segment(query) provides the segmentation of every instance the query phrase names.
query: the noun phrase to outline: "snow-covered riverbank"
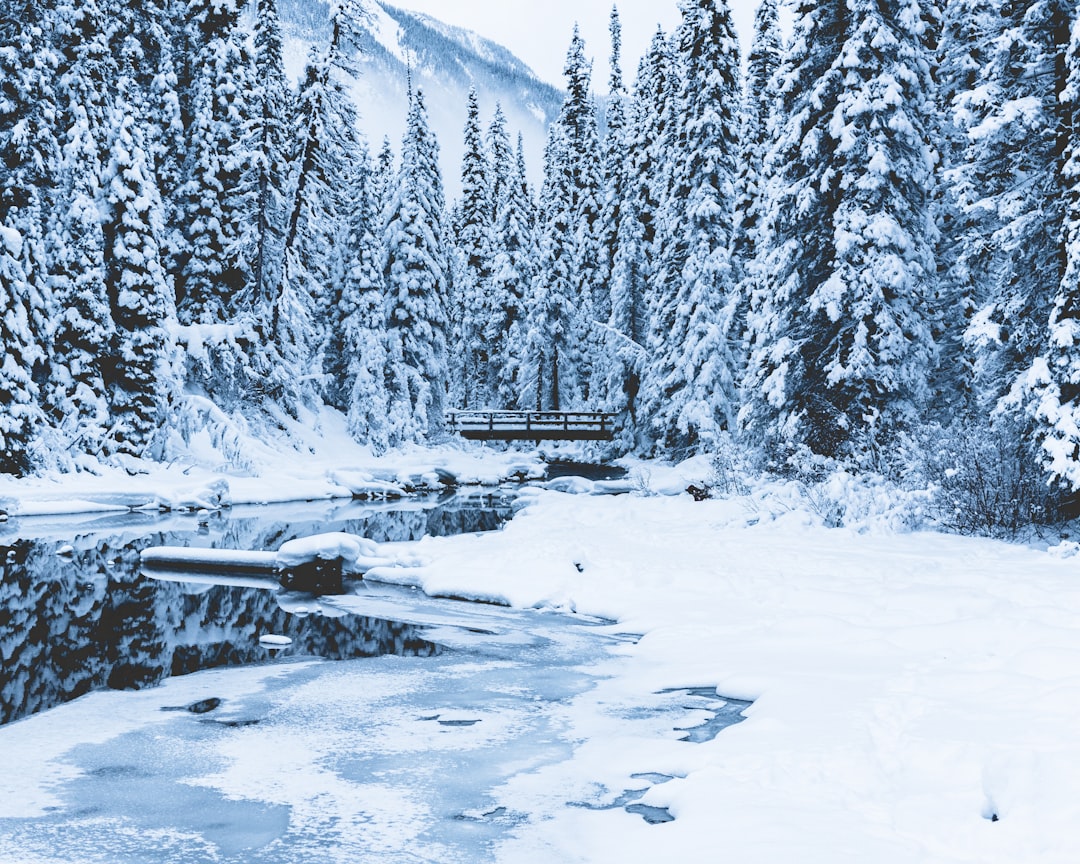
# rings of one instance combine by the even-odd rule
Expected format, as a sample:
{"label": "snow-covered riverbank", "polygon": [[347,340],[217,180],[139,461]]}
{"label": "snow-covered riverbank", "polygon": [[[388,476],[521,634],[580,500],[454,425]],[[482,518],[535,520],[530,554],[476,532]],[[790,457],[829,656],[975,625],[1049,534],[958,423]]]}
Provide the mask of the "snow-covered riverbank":
{"label": "snow-covered riverbank", "polygon": [[[932,534],[861,533],[820,527],[805,511],[764,519],[739,501],[694,503],[689,497],[573,497],[546,492],[497,535],[424,540],[419,549],[430,564],[406,577],[431,593],[451,593],[615,618],[623,630],[646,634],[614,677],[576,699],[574,731],[581,741],[572,760],[511,781],[499,800],[512,810],[546,795],[551,818],[526,830],[499,855],[502,861],[621,861],[699,860],[713,849],[745,862],[897,862],[1071,862],[1080,848],[1080,741],[1080,561],[1067,544],[1047,552],[1002,543]],[[640,746],[621,746],[619,708],[663,688],[713,686],[723,695],[756,701],[747,721],[694,748],[669,740],[643,756]],[[649,791],[645,802],[670,808],[676,822],[656,827],[559,805],[590,781],[621,790],[641,771],[678,777]]]}

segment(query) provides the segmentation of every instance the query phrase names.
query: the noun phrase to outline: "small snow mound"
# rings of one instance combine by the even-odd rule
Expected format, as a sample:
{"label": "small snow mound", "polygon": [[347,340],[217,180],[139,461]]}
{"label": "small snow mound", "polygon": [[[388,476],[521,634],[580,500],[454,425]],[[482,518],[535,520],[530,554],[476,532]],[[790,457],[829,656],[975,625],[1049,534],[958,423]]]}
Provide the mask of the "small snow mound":
{"label": "small snow mound", "polygon": [[292,638],[280,635],[267,634],[259,637],[259,641],[261,645],[268,646],[274,648],[283,648],[292,645]]}
{"label": "small snow mound", "polygon": [[74,554],[74,548],[70,544],[66,544],[56,549],[56,556],[63,558],[71,558]]}
{"label": "small snow mound", "polygon": [[1069,541],[1063,541],[1063,542],[1048,549],[1049,554],[1055,558],[1066,559],[1076,557],[1080,552],[1080,543]]}
{"label": "small snow mound", "polygon": [[400,484],[376,478],[370,472],[350,470],[340,470],[329,473],[329,478],[332,482],[348,490],[354,498],[363,500],[376,499],[395,499],[405,497],[406,491]]}
{"label": "small snow mound", "polygon": [[378,557],[378,546],[373,541],[353,535],[342,533],[327,533],[306,538],[302,538],[287,542],[279,548],[276,558],[279,568],[290,569],[318,560],[340,560],[345,564],[352,564],[363,556],[369,558]]}
{"label": "small snow mound", "polygon": [[586,495],[594,494],[595,488],[595,483],[585,478],[574,476],[567,476],[550,480],[543,484],[546,489],[567,494]]}

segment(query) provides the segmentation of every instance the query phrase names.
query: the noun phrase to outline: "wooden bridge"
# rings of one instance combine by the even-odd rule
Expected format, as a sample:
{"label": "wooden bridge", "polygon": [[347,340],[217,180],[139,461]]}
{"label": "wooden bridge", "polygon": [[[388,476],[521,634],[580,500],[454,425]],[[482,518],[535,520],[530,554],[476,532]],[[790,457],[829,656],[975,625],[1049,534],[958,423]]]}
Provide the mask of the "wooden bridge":
{"label": "wooden bridge", "polygon": [[613,423],[614,415],[594,412],[520,411],[484,411],[462,410],[448,412],[446,417],[448,430],[470,440],[490,441],[541,440],[609,441],[613,439]]}

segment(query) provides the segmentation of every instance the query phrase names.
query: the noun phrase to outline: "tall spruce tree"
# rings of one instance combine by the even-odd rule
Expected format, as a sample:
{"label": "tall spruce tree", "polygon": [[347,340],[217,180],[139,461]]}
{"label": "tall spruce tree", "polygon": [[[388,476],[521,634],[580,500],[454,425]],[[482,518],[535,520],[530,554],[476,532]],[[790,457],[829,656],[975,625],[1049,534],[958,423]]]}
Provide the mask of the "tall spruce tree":
{"label": "tall spruce tree", "polygon": [[276,0],[257,0],[256,7],[254,50],[255,88],[252,98],[253,107],[251,123],[247,131],[255,157],[250,166],[256,198],[253,231],[246,239],[245,256],[248,260],[247,268],[251,275],[249,293],[252,309],[264,314],[279,284],[287,215],[287,190],[293,144],[288,123],[293,112],[291,87],[284,68],[282,40]]}
{"label": "tall spruce tree", "polygon": [[950,273],[962,298],[966,287],[973,309],[965,337],[974,401],[984,417],[1000,409],[1026,428],[1030,402],[1025,376],[1034,358],[1041,354],[1057,288],[1067,267],[1065,244],[1066,199],[1062,179],[1070,123],[1060,96],[1066,87],[1066,54],[1074,5],[1057,0],[1044,0],[1028,4],[994,2],[990,9],[972,9],[971,44],[947,57],[948,80],[958,80],[953,105],[964,146],[948,176],[960,213],[952,227],[958,247]]}
{"label": "tall spruce tree", "polygon": [[583,369],[578,361],[582,346],[578,342],[584,329],[582,319],[592,320],[591,294],[580,295],[580,282],[575,279],[574,237],[575,213],[573,196],[574,180],[569,144],[563,124],[555,123],[550,129],[545,154],[545,177],[539,200],[537,260],[528,302],[528,321],[524,344],[521,404],[536,410],[563,410],[581,405],[583,389]]}
{"label": "tall spruce tree", "polygon": [[50,254],[54,269],[52,287],[59,313],[53,322],[48,380],[41,398],[52,425],[61,431],[61,444],[74,452],[100,453],[110,422],[102,366],[114,338],[114,327],[108,301],[104,263],[104,234],[101,217],[102,179],[108,158],[113,93],[118,74],[103,26],[108,21],[95,0],[82,3],[62,3],[57,10],[56,40],[61,60],[57,84],[61,112],[57,124],[63,130],[56,221],[50,235]]}
{"label": "tall spruce tree", "polygon": [[531,248],[531,235],[527,182],[524,177],[524,163],[517,164],[507,131],[505,114],[497,104],[486,138],[488,162],[490,227],[487,234],[483,253],[488,264],[481,337],[487,347],[488,359],[483,374],[486,405],[493,408],[513,408],[516,403],[516,364],[511,353],[511,342],[520,328],[527,264],[522,260]]}
{"label": "tall spruce tree", "polygon": [[410,441],[438,440],[444,429],[444,411],[448,381],[447,341],[448,263],[446,257],[445,203],[438,161],[440,148],[430,129],[422,91],[410,94],[410,106],[402,149],[402,162],[384,230],[385,257],[383,263],[387,307],[388,355],[389,444],[393,446]]}
{"label": "tall spruce tree", "polygon": [[[536,246],[534,205],[528,183],[522,136],[519,132],[515,159],[502,194],[496,202],[493,258],[490,295],[491,313],[485,329],[487,341],[492,347],[493,361],[490,365],[489,387],[499,408],[519,408],[522,380],[522,363],[527,354],[526,341],[527,331],[526,300],[529,288],[535,276]],[[491,149],[493,156],[501,150],[497,146]],[[496,166],[495,176],[500,176],[501,170]]]}
{"label": "tall spruce tree", "polygon": [[1066,86],[1061,95],[1062,126],[1060,131],[1067,139],[1062,178],[1066,193],[1065,206],[1064,244],[1066,270],[1054,296],[1052,313],[1038,354],[1031,363],[1022,383],[1023,389],[1032,391],[1031,410],[1034,423],[1034,440],[1038,444],[1040,460],[1053,481],[1070,493],[1080,492],[1080,137],[1080,18],[1073,21],[1070,43],[1065,60]]}
{"label": "tall spruce tree", "polygon": [[738,340],[737,361],[744,366],[748,349],[746,329],[746,317],[753,289],[752,266],[756,258],[765,180],[763,163],[771,141],[770,121],[775,112],[777,76],[782,56],[777,0],[762,0],[755,15],[753,40],[747,62],[748,72],[745,84],[740,129],[741,155],[736,182],[736,197],[732,244],[732,264],[737,295],[731,327],[731,337]]}
{"label": "tall spruce tree", "polygon": [[934,36],[936,9],[906,0],[882,4],[854,0],[850,2],[800,3],[790,52],[781,72],[780,102],[785,120],[768,160],[769,180],[760,257],[761,284],[752,299],[751,324],[753,342],[742,422],[755,434],[785,445],[805,445],[818,454],[859,460],[867,456],[900,425],[911,422],[928,395],[926,383],[935,354],[928,309],[935,273],[931,204],[933,155],[927,132],[932,95],[930,47]]}
{"label": "tall spruce tree", "polygon": [[51,267],[47,254],[46,228],[55,199],[59,158],[53,122],[58,110],[54,82],[59,60],[50,43],[51,33],[50,6],[36,0],[0,5],[0,115],[0,229],[4,233],[0,264],[0,314],[3,318],[3,340],[0,367],[0,400],[5,406],[0,432],[4,439],[0,469],[8,473],[22,473],[36,467],[32,454],[33,442],[43,425],[37,379],[44,368],[48,323],[51,316],[49,282]]}
{"label": "tall spruce tree", "polygon": [[171,367],[171,345],[167,326],[176,319],[172,286],[161,264],[160,237],[163,229],[160,197],[147,158],[143,133],[131,115],[119,109],[115,113],[109,165],[106,172],[105,269],[111,312],[116,325],[115,344],[104,370],[114,421],[107,444],[112,452],[132,456],[160,457],[160,433],[167,430],[166,420],[177,390]]}
{"label": "tall spruce tree", "polygon": [[598,310],[610,310],[610,293],[601,271],[602,255],[599,235],[602,185],[600,151],[595,106],[590,95],[591,64],[586,60],[584,44],[576,24],[564,69],[568,84],[562,111],[550,130],[545,153],[545,177],[540,200],[538,261],[531,293],[522,403],[549,410],[585,407],[588,403]]}
{"label": "tall spruce tree", "polygon": [[[589,298],[592,319],[583,319],[583,323],[599,320],[606,321],[610,313],[610,295],[605,268],[605,254],[602,237],[603,223],[601,219],[604,203],[602,156],[596,109],[591,93],[591,62],[586,58],[584,42],[576,24],[563,73],[567,80],[567,91],[558,121],[564,131],[572,182],[569,188],[571,210],[574,214],[573,271],[571,275],[577,295]],[[583,342],[575,347],[575,362],[579,367],[582,390],[581,398],[587,398],[588,373],[591,362],[591,346]],[[587,340],[590,334],[583,332],[581,336]]]}
{"label": "tall spruce tree", "polygon": [[343,346],[345,401],[349,432],[356,441],[369,445],[376,453],[384,452],[390,442],[387,425],[385,300],[378,235],[382,227],[374,206],[371,160],[365,147],[349,191],[350,206],[347,221],[345,269],[340,299]]}
{"label": "tall spruce tree", "polygon": [[251,174],[253,155],[248,131],[253,117],[254,66],[240,23],[240,10],[236,0],[191,0],[189,11],[193,45],[197,48],[196,76],[193,82],[186,182],[184,189],[188,245],[187,258],[177,280],[178,308],[183,323],[218,324],[230,318],[251,279],[250,262],[244,256],[244,226],[257,224],[255,189],[243,179]]}
{"label": "tall spruce tree", "polygon": [[624,446],[650,450],[653,440],[649,430],[643,429],[637,420],[637,398],[649,354],[648,346],[662,346],[665,334],[651,330],[651,288],[655,266],[660,258],[657,246],[657,214],[666,190],[667,135],[676,82],[669,42],[662,30],[658,29],[647,53],[640,62],[625,140],[625,195],[620,207],[619,229],[611,279],[612,312],[611,328],[619,337],[620,355],[625,367],[624,382],[626,421],[621,427],[631,436]]}
{"label": "tall spruce tree", "polygon": [[489,314],[488,293],[491,274],[490,252],[493,215],[492,210],[488,159],[483,139],[478,98],[474,87],[469,93],[466,125],[464,131],[464,152],[461,175],[462,195],[456,211],[455,242],[456,263],[452,312],[455,344],[459,347],[454,355],[460,381],[459,387],[461,406],[465,408],[490,407],[492,396],[487,387],[488,368],[491,362],[491,348],[485,338],[484,330]]}
{"label": "tall spruce tree", "polygon": [[642,414],[663,451],[683,451],[714,443],[720,431],[732,425],[736,415],[735,376],[736,363],[727,342],[734,288],[730,251],[738,146],[738,107],[741,87],[738,44],[726,0],[684,0],[679,4],[683,18],[674,36],[681,72],[669,133],[672,158],[668,191],[660,210],[659,241],[662,253],[653,288],[654,332],[664,335],[650,361],[642,392]]}

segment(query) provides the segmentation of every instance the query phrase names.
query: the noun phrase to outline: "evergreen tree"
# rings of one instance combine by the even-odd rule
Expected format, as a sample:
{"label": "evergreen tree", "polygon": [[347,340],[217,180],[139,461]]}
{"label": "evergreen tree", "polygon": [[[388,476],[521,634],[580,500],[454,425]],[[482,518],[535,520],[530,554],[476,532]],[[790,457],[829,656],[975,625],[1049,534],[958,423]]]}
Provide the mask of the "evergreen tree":
{"label": "evergreen tree", "polygon": [[488,161],[487,173],[489,180],[489,208],[492,221],[496,220],[501,203],[511,194],[510,184],[515,180],[515,153],[507,129],[507,121],[501,105],[497,102],[486,140],[486,146]]}
{"label": "evergreen tree", "polygon": [[188,255],[177,284],[179,314],[183,323],[217,324],[230,318],[251,279],[250,260],[245,255],[244,226],[257,226],[255,191],[250,181],[253,156],[249,131],[255,112],[250,100],[253,91],[254,65],[241,32],[237,0],[190,0],[189,13],[198,53],[191,108],[192,112],[185,190]]}
{"label": "evergreen tree", "polygon": [[776,0],[762,0],[756,12],[753,41],[748,59],[748,74],[745,86],[740,132],[741,156],[736,183],[736,198],[732,245],[732,265],[738,292],[731,335],[740,341],[736,359],[743,364],[748,347],[745,343],[746,316],[753,291],[751,268],[756,256],[764,182],[764,161],[771,140],[769,127],[776,100],[776,78],[781,60],[781,41]]}
{"label": "evergreen tree", "polygon": [[[558,121],[564,130],[572,182],[568,190],[570,197],[569,204],[574,215],[573,264],[572,278],[577,295],[589,298],[590,317],[583,318],[583,323],[591,324],[592,320],[606,321],[610,313],[610,295],[605,268],[601,216],[604,203],[604,193],[599,135],[595,106],[591,94],[591,64],[585,56],[585,44],[576,25],[564,69],[567,80],[567,93]],[[586,399],[591,351],[586,340],[574,346],[576,355],[573,359],[581,382],[581,399]],[[581,332],[582,339],[589,340],[589,333]]]}
{"label": "evergreen tree", "polygon": [[247,130],[251,140],[250,146],[256,155],[251,167],[254,175],[251,179],[256,191],[256,220],[253,224],[254,236],[247,238],[246,256],[250,262],[247,267],[251,274],[250,292],[255,310],[261,310],[268,306],[280,281],[287,209],[286,198],[292,142],[288,125],[292,112],[292,91],[285,72],[276,0],[257,0],[254,45],[255,86],[251,127]]}
{"label": "evergreen tree", "polygon": [[598,230],[602,247],[602,256],[598,279],[606,290],[598,291],[602,302],[594,310],[601,322],[608,322],[611,312],[610,281],[617,249],[619,228],[622,217],[622,204],[626,197],[628,181],[626,169],[626,95],[621,66],[622,30],[617,6],[612,6],[609,27],[611,39],[609,94],[606,117],[607,124],[602,173],[603,206]]}
{"label": "evergreen tree", "polygon": [[975,211],[961,203],[969,195],[964,178],[967,157],[966,110],[959,110],[961,101],[975,88],[990,51],[998,13],[993,7],[996,0],[946,0],[943,6],[942,33],[938,49],[937,94],[938,111],[934,138],[940,155],[935,216],[939,231],[937,255],[939,277],[936,301],[940,362],[932,384],[934,401],[931,410],[946,421],[979,409],[973,403],[973,379],[971,357],[964,345],[964,336],[975,310],[976,295],[969,264],[981,265],[981,255],[972,255],[965,247],[973,237]]}
{"label": "evergreen tree", "polygon": [[344,245],[347,257],[340,302],[344,340],[343,358],[347,364],[343,378],[349,390],[345,393],[349,432],[356,441],[370,445],[377,454],[386,450],[389,441],[387,423],[385,301],[378,240],[375,235],[381,228],[374,206],[372,184],[373,170],[365,148],[349,195],[352,205],[347,222],[348,230]]}
{"label": "evergreen tree", "polygon": [[22,267],[22,235],[5,223],[0,227],[0,333],[3,349],[0,365],[0,433],[0,473],[22,475],[33,467],[32,447],[35,433],[41,422],[40,411],[37,404],[37,389],[29,371],[42,354],[30,327],[30,312],[27,301],[28,279]]}
{"label": "evergreen tree", "polygon": [[443,188],[438,163],[439,146],[430,130],[422,92],[418,90],[410,97],[410,107],[402,150],[402,163],[393,199],[387,209],[388,217],[384,236],[385,254],[383,265],[387,304],[388,354],[389,443],[392,447],[404,442],[439,439],[443,432],[443,416],[448,380],[447,353],[447,270]]}
{"label": "evergreen tree", "polygon": [[[528,183],[522,138],[519,133],[515,161],[503,187],[503,192],[496,204],[489,316],[485,329],[485,339],[491,347],[492,362],[489,366],[488,388],[493,395],[493,406],[510,409],[518,407],[521,389],[521,365],[526,353],[525,338],[527,334],[526,299],[528,288],[535,276],[534,268],[536,257],[534,207]],[[492,147],[492,154],[500,153],[501,147]],[[496,165],[495,176],[501,176],[501,171]]]}
{"label": "evergreen tree", "polygon": [[862,458],[900,424],[911,421],[928,395],[926,381],[935,358],[928,309],[935,274],[931,193],[933,156],[926,136],[932,91],[930,47],[935,31],[935,9],[904,0],[882,4],[854,0],[849,2],[800,3],[791,51],[781,71],[780,106],[786,119],[768,159],[769,180],[761,252],[761,283],[752,300],[751,324],[753,339],[743,423],[758,435],[830,456]]}
{"label": "evergreen tree", "polygon": [[1031,407],[1024,391],[1026,371],[1043,349],[1047,324],[1054,306],[1054,292],[1065,276],[1066,256],[1063,238],[1066,215],[1062,176],[1069,125],[1059,96],[1066,88],[1065,58],[1074,6],[1059,0],[1044,0],[1028,4],[995,2],[990,10],[973,9],[972,46],[949,57],[957,120],[965,145],[948,176],[960,213],[952,232],[959,248],[950,274],[962,298],[966,286],[973,311],[965,336],[975,399],[984,414],[1002,408],[1020,422]]}
{"label": "evergreen tree", "polygon": [[484,328],[490,313],[487,294],[491,275],[489,259],[493,218],[487,156],[482,137],[477,94],[474,87],[469,94],[467,121],[464,132],[465,149],[462,166],[462,196],[457,209],[456,242],[455,252],[459,263],[455,270],[452,312],[455,340],[454,364],[459,367],[461,406],[465,408],[489,407],[492,397],[486,385],[490,360],[489,345],[484,337]]}
{"label": "evergreen tree", "polygon": [[[623,439],[617,445],[620,450],[630,450],[634,447],[635,401],[639,384],[643,353],[628,331],[633,313],[627,306],[635,302],[626,292],[638,270],[640,224],[632,191],[636,183],[634,153],[628,152],[638,131],[628,127],[628,101],[621,68],[622,32],[618,9],[612,6],[609,28],[611,44],[609,91],[603,169],[604,206],[599,225],[603,252],[602,272],[607,288],[606,297],[606,319],[597,322],[596,331],[598,335],[590,385],[591,407],[620,415],[617,425],[623,430]],[[620,244],[627,244],[621,253]]]}
{"label": "evergreen tree", "polygon": [[104,233],[100,213],[101,183],[108,157],[112,100],[110,90],[119,76],[102,26],[107,19],[94,0],[81,3],[65,3],[57,9],[57,38],[61,61],[57,85],[61,109],[58,127],[65,131],[61,149],[56,224],[50,235],[50,254],[54,268],[52,286],[59,312],[53,325],[48,382],[42,399],[53,425],[60,429],[65,447],[100,454],[110,422],[102,366],[115,337],[106,288],[104,261]]}
{"label": "evergreen tree", "polygon": [[171,349],[167,326],[175,317],[172,288],[162,267],[159,238],[162,231],[161,201],[146,158],[145,140],[133,117],[121,110],[116,112],[110,162],[104,179],[108,214],[105,221],[105,273],[112,317],[116,325],[115,343],[103,372],[108,387],[114,423],[110,433],[110,447],[117,453],[134,456],[160,456],[158,437],[176,392],[170,361]]}
{"label": "evergreen tree", "polygon": [[334,34],[327,52],[313,51],[298,101],[297,126],[303,130],[286,233],[283,278],[275,301],[272,326],[283,361],[284,375],[280,383],[289,393],[290,402],[315,399],[317,388],[313,386],[328,371],[323,394],[344,410],[350,385],[345,374],[350,361],[342,320],[345,311],[340,304],[345,268],[339,242],[348,230],[349,193],[362,179],[355,175],[364,161],[354,105],[345,85],[354,72],[351,56],[351,25],[347,20],[347,7],[339,7],[334,18]]}
{"label": "evergreen tree", "polygon": [[[658,210],[666,192],[666,158],[669,152],[667,143],[676,78],[668,38],[659,28],[647,53],[640,63],[625,141],[625,188],[611,279],[612,310],[611,327],[624,368],[625,418],[622,428],[638,439],[622,442],[626,448],[652,449],[652,437],[637,421],[637,399],[650,348],[662,345],[666,334],[651,331],[652,315],[651,286],[656,265],[660,258],[656,235]],[[609,402],[604,406],[618,411],[618,392],[613,384],[608,386]]]}
{"label": "evergreen tree", "polygon": [[539,205],[538,232],[538,258],[529,305],[530,323],[526,334],[522,402],[544,410],[562,410],[587,406],[597,318],[607,319],[611,296],[601,270],[602,256],[599,236],[602,186],[600,154],[595,108],[589,93],[591,66],[585,57],[583,41],[576,25],[565,65],[568,87],[561,114],[550,130],[545,155],[545,177]]}
{"label": "evergreen tree", "polygon": [[395,156],[389,137],[384,137],[383,143],[374,164],[371,180],[372,211],[378,218],[380,226],[384,220],[386,207],[390,201],[392,188],[396,181]]}
{"label": "evergreen tree", "polygon": [[528,303],[529,319],[524,344],[521,404],[536,410],[563,410],[580,404],[583,390],[582,367],[577,361],[582,347],[577,341],[583,331],[582,319],[592,320],[591,294],[580,294],[580,281],[575,279],[574,240],[574,175],[567,136],[562,123],[554,123],[551,128],[545,154],[545,177],[539,203],[537,260]]}
{"label": "evergreen tree", "polygon": [[673,156],[668,192],[660,210],[659,241],[663,253],[654,283],[654,333],[662,337],[648,368],[642,394],[642,413],[661,447],[669,451],[708,445],[735,420],[735,361],[727,341],[735,286],[729,257],[738,143],[737,108],[741,88],[738,45],[726,0],[683,0],[680,5],[683,19],[674,36],[682,73],[669,131]]}
{"label": "evergreen tree", "polygon": [[46,343],[50,316],[49,293],[50,264],[46,252],[46,233],[56,192],[59,157],[53,124],[57,111],[54,83],[59,61],[49,42],[50,25],[45,4],[31,0],[0,5],[0,115],[0,230],[4,231],[0,260],[0,314],[4,333],[0,361],[0,434],[4,439],[0,469],[6,473],[22,473],[34,467],[31,453],[34,440],[43,423],[38,398],[38,381],[47,356],[41,347]]}
{"label": "evergreen tree", "polygon": [[1066,192],[1064,236],[1067,267],[1053,301],[1053,308],[1040,353],[1031,364],[1022,386],[1031,390],[1035,441],[1038,445],[1042,462],[1052,479],[1071,493],[1080,492],[1080,139],[1076,136],[1080,126],[1080,18],[1073,22],[1071,39],[1065,60],[1066,86],[1062,94],[1063,134],[1069,135],[1062,177]]}

